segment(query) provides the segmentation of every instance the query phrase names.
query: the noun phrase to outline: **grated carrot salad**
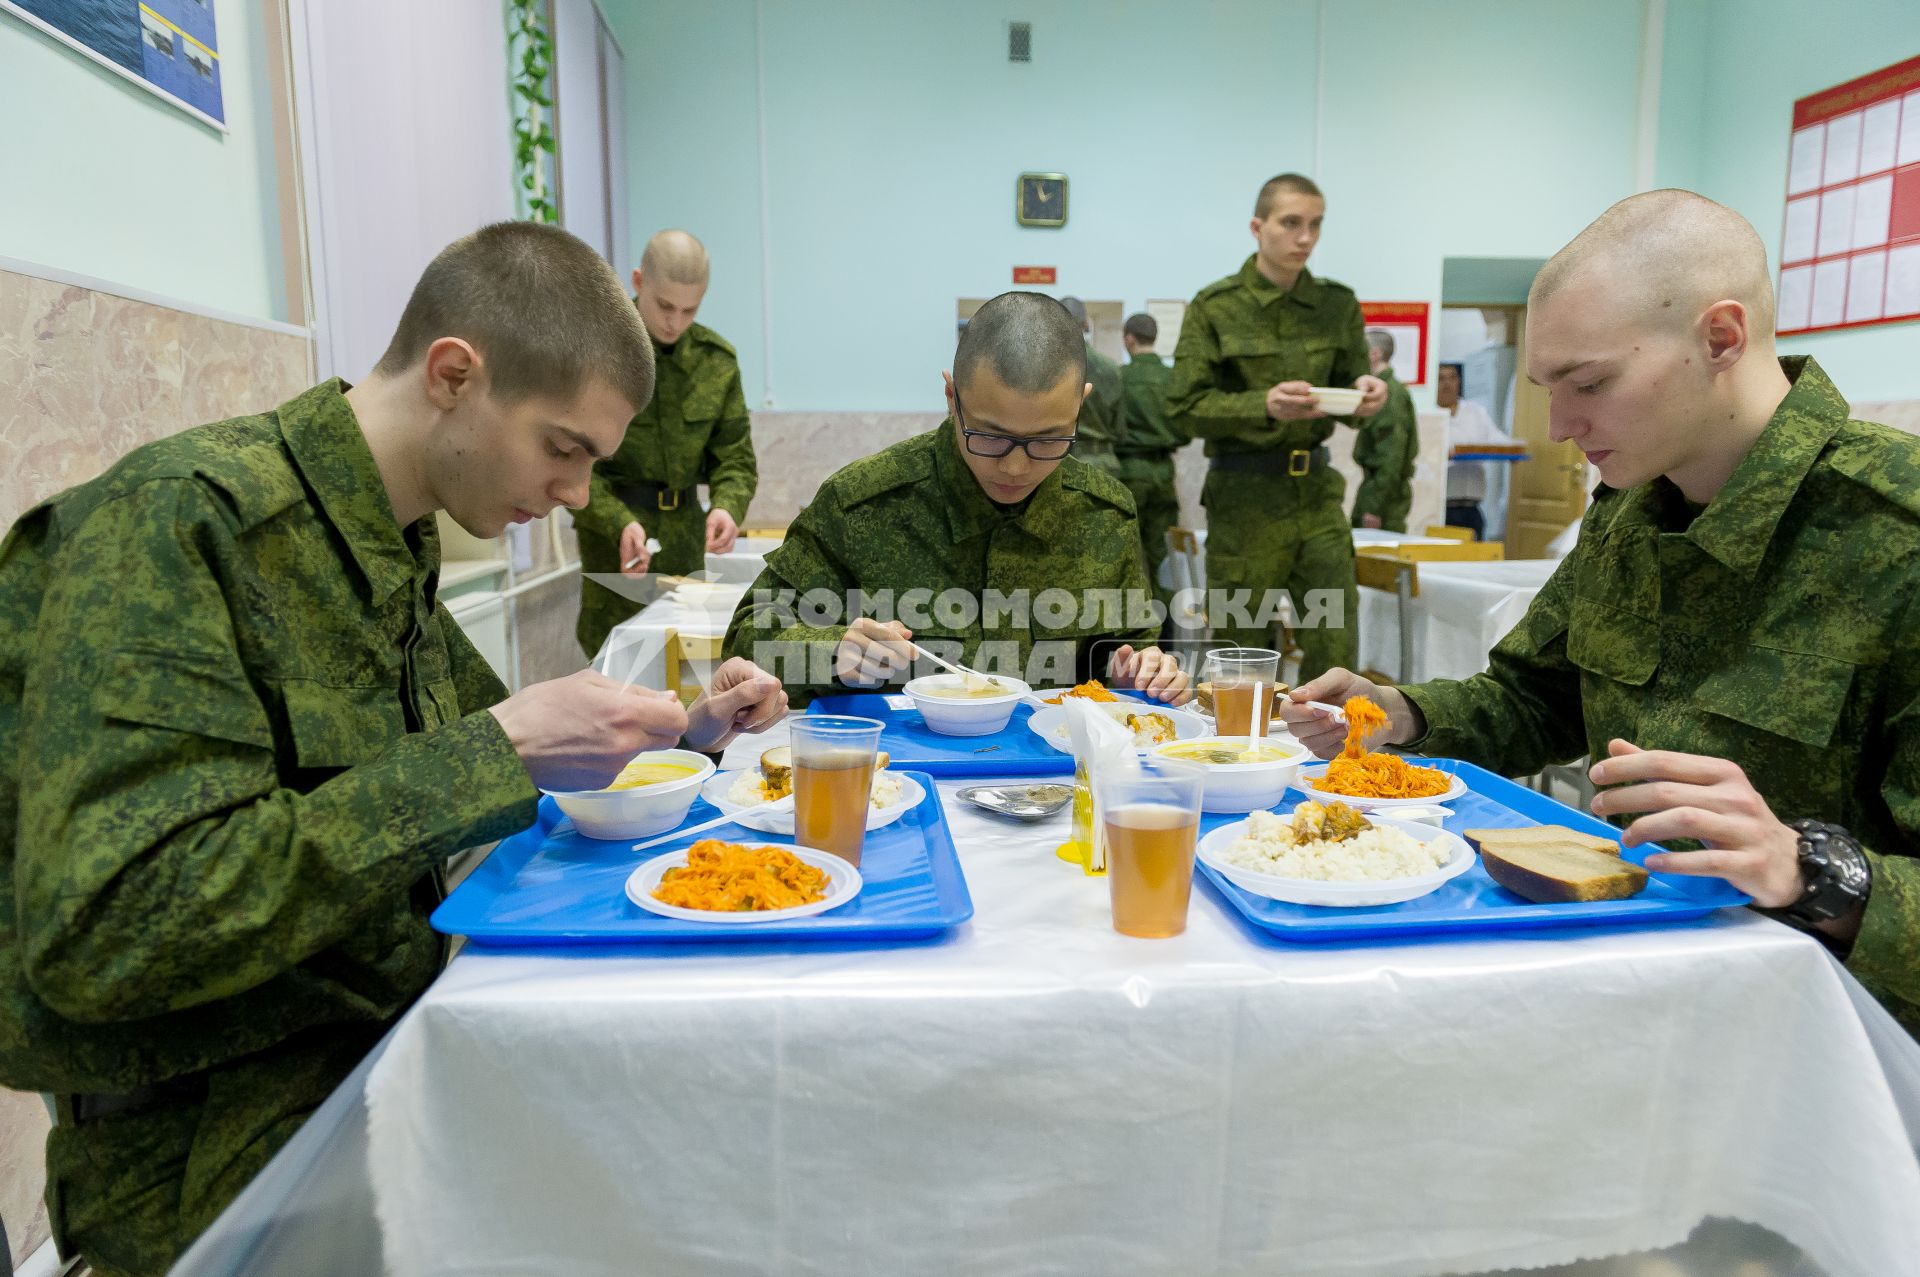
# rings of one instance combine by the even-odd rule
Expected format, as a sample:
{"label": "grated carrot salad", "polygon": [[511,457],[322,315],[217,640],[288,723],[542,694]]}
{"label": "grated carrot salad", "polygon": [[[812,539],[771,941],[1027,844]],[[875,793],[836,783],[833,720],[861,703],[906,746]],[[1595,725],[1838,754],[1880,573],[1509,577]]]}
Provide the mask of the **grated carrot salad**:
{"label": "grated carrot salad", "polygon": [[1098,703],[1118,702],[1121,698],[1111,692],[1098,680],[1090,680],[1054,697],[1045,699],[1047,704],[1059,705],[1068,696],[1083,698]]}
{"label": "grated carrot salad", "polygon": [[1450,787],[1450,778],[1436,769],[1411,766],[1397,755],[1367,751],[1366,743],[1386,728],[1389,719],[1382,709],[1363,695],[1350,698],[1343,707],[1348,723],[1348,736],[1340,755],[1331,761],[1324,774],[1312,782],[1317,791],[1361,798],[1427,798],[1443,793]]}
{"label": "grated carrot salad", "polygon": [[824,899],[828,875],[784,849],[771,846],[751,847],[705,838],[693,844],[688,853],[688,865],[667,870],[653,895],[664,903],[690,909],[739,912],[784,909]]}

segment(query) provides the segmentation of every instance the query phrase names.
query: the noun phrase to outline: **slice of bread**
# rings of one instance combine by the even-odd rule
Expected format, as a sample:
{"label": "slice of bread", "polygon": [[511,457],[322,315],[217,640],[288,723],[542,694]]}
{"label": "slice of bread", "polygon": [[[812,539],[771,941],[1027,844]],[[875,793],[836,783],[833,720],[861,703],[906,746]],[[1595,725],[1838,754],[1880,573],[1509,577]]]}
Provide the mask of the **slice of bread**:
{"label": "slice of bread", "polygon": [[1479,852],[1483,866],[1494,881],[1530,901],[1541,903],[1593,901],[1629,898],[1643,890],[1649,877],[1646,869],[1622,859],[1617,841],[1560,826],[1536,826],[1520,828],[1469,830],[1465,834]]}

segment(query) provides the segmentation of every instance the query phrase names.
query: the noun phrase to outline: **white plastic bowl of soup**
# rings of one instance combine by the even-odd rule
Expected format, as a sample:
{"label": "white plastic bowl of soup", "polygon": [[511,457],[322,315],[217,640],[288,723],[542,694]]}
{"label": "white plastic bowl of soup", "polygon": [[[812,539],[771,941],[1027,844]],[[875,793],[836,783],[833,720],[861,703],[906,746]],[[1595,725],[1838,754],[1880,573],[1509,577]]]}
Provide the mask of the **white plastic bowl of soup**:
{"label": "white plastic bowl of soup", "polygon": [[1205,765],[1202,810],[1208,813],[1244,813],[1271,808],[1280,801],[1301,765],[1312,757],[1310,750],[1286,736],[1257,739],[1217,736],[1177,741],[1157,747],[1152,752],[1158,756]]}
{"label": "white plastic bowl of soup", "polygon": [[683,821],[706,779],[715,773],[715,763],[701,754],[681,748],[643,752],[630,761],[608,787],[593,791],[552,792],[557,803],[583,836],[611,840],[643,838],[671,830]]}
{"label": "white plastic bowl of soup", "polygon": [[991,686],[983,688],[961,675],[946,673],[915,678],[906,683],[903,690],[921,713],[929,729],[940,734],[956,736],[980,736],[998,732],[1006,726],[1021,698],[1030,692],[1029,685],[1021,680],[999,675],[990,676]]}

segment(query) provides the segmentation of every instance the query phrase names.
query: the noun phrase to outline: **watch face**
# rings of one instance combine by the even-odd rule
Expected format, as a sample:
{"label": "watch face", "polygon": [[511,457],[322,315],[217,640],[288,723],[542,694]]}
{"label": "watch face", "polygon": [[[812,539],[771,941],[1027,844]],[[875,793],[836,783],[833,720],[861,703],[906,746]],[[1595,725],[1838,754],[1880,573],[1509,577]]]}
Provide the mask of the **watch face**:
{"label": "watch face", "polygon": [[1016,217],[1024,225],[1060,226],[1066,223],[1068,182],[1064,174],[1049,174],[1027,173],[1020,176],[1017,189]]}

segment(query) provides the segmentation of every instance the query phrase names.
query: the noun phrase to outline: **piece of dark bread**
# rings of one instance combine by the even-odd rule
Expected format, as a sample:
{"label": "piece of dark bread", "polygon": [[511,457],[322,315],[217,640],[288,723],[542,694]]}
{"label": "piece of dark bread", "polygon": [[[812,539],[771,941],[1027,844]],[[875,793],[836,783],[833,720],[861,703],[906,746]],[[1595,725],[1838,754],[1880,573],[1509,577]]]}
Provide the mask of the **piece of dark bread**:
{"label": "piece of dark bread", "polygon": [[1614,840],[1556,825],[1467,831],[1465,836],[1473,843],[1489,876],[1502,886],[1531,901],[1541,903],[1592,901],[1629,898],[1643,890],[1649,877],[1646,869],[1620,858],[1620,846]]}

